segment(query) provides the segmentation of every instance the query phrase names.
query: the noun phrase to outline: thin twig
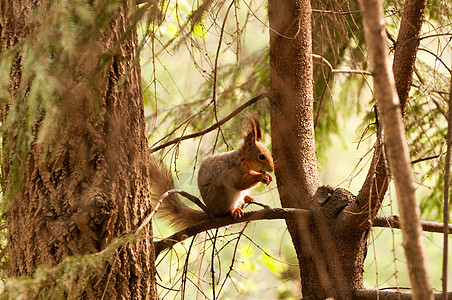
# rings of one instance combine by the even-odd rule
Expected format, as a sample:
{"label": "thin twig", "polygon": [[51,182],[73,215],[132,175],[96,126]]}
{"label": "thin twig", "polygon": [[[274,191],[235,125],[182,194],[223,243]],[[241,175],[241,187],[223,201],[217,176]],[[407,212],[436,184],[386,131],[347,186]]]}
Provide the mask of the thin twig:
{"label": "thin twig", "polygon": [[422,48],[420,48],[417,50],[426,52],[428,53],[435,57],[446,69],[449,73],[452,73],[451,69],[449,67],[444,61],[444,60],[432,51],[428,49]]}
{"label": "thin twig", "polygon": [[255,205],[259,206],[265,209],[271,209],[271,207],[265,204],[254,201],[250,202],[249,202],[247,206],[252,204]]}
{"label": "thin twig", "polygon": [[[167,49],[176,39],[180,38],[179,42],[174,46],[174,50],[178,47],[193,30],[193,24],[197,24],[204,13],[210,6],[214,0],[204,0],[201,5],[198,6],[196,10],[192,11],[187,20],[182,26],[179,26],[178,34],[169,40],[166,44],[162,45],[162,49],[153,56],[159,56],[162,52],[167,51]],[[190,30],[187,32],[184,31],[190,26]]]}
{"label": "thin twig", "polygon": [[135,4],[138,5],[146,3],[150,3],[154,5],[158,5],[158,1],[156,0],[136,0]]}
{"label": "thin twig", "polygon": [[214,300],[216,299],[215,288],[215,271],[214,267],[215,251],[216,242],[218,234],[219,228],[216,228],[215,233],[215,235],[212,243],[212,247],[211,264],[211,269],[212,287],[212,292],[213,298]]}
{"label": "thin twig", "polygon": [[[231,263],[229,267],[229,269],[224,278],[224,280],[218,292],[218,294],[219,296],[221,292],[226,283],[226,282],[230,276],[231,272],[233,271],[233,267],[236,260],[236,257],[239,244],[241,238],[244,234],[244,232],[249,222],[246,222],[243,227],[241,231],[238,234],[237,240],[235,245],[234,247],[233,254],[231,259]],[[232,283],[232,279],[231,277],[231,281]]]}
{"label": "thin twig", "polygon": [[151,154],[152,153],[160,150],[171,145],[178,143],[184,140],[193,138],[204,135],[211,131],[215,130],[235,116],[243,110],[256,102],[269,96],[269,92],[265,92],[251,99],[240,106],[227,116],[216,123],[205,129],[201,131],[186,135],[176,138],[160,145],[150,149]]}
{"label": "thin twig", "polygon": [[339,74],[339,73],[346,74],[356,74],[372,76],[372,72],[363,70],[349,69],[334,69],[333,68],[332,73]]}
{"label": "thin twig", "polygon": [[328,10],[312,9],[313,14],[314,13],[327,14],[346,15],[349,15],[359,13],[361,13],[361,10],[347,11],[338,11]]}
{"label": "thin twig", "polygon": [[321,97],[320,97],[314,122],[314,128],[318,127],[317,126],[320,115],[322,108],[325,94],[331,78],[331,76],[334,70],[331,64],[322,56],[314,54],[312,54],[313,58],[321,60],[322,64],[328,67],[328,74],[326,79],[325,81],[325,85],[322,91]]}
{"label": "thin twig", "polygon": [[418,40],[421,41],[421,40],[431,38],[445,36],[450,36],[448,37],[452,38],[452,34],[450,33],[438,33],[440,34],[435,34],[420,36]]}
{"label": "thin twig", "polygon": [[312,54],[312,57],[315,59],[320,60],[323,65],[327,66],[327,67],[331,73],[335,73],[354,74],[368,75],[371,76],[372,74],[372,72],[363,70],[349,69],[334,69],[329,61],[322,56],[317,54]]}
{"label": "thin twig", "polygon": [[415,164],[421,162],[434,159],[438,158],[442,155],[441,154],[439,155],[435,155],[427,157],[421,158],[411,161],[411,164]]}
{"label": "thin twig", "polygon": [[182,291],[181,295],[181,299],[185,299],[185,294],[187,277],[189,260],[190,254],[193,247],[194,242],[196,238],[194,235],[188,248],[188,251],[186,256],[184,265],[183,269],[182,280],[182,286],[181,291]]}
{"label": "thin twig", "polygon": [[368,71],[359,70],[347,69],[334,69],[330,62],[322,56],[315,54],[311,54],[314,59],[320,60],[322,64],[326,66],[328,70],[328,74],[326,79],[324,88],[323,89],[320,97],[314,122],[314,128],[318,127],[317,126],[323,104],[325,94],[328,86],[331,79],[332,74],[338,74],[340,73],[351,74],[372,75],[372,73]]}
{"label": "thin twig", "polygon": [[[228,15],[235,1],[231,1],[231,3],[228,8],[225,15],[221,29],[220,34],[218,45],[215,58],[214,65],[214,72],[212,98],[213,107],[215,120],[218,124],[217,100],[217,90],[218,82],[217,78],[218,74],[218,61],[223,40],[223,36],[226,24],[227,18],[228,20]],[[221,127],[218,127],[224,141],[226,141],[226,140],[223,133],[221,129]]]}

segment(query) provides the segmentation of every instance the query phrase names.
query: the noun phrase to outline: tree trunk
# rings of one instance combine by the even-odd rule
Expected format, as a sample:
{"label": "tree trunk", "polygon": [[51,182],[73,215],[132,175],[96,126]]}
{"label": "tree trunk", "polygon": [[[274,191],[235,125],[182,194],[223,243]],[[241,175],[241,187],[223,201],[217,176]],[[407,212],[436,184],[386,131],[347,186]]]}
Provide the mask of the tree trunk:
{"label": "tree trunk", "polygon": [[[137,55],[137,33],[130,29],[130,7],[126,2],[115,12],[108,29],[99,34],[100,49],[93,56],[100,66],[100,54],[115,52],[110,56],[103,56],[104,62],[87,84],[84,75],[77,77],[75,69],[66,71],[73,82],[58,82],[63,86],[74,84],[62,97],[62,117],[57,120],[62,122],[54,125],[58,142],[38,142],[35,134],[25,167],[20,187],[8,201],[7,225],[9,234],[10,272],[12,276],[32,275],[40,265],[54,266],[70,255],[95,253],[103,249],[115,238],[121,234],[136,229],[151,207],[148,171],[148,147],[145,132],[144,107],[142,96],[140,67]],[[147,234],[137,241],[129,243],[116,252],[99,276],[90,278],[81,298],[89,299],[113,298],[132,299],[156,299],[154,256],[152,240],[152,229],[149,224]],[[39,25],[35,23],[31,27],[31,16],[40,3],[35,1],[23,1],[19,2],[2,0],[0,4],[2,14],[0,21],[1,50],[3,51],[34,34]],[[20,50],[11,71],[11,98],[19,99],[17,93],[19,86],[25,84],[22,75],[22,54]],[[12,171],[11,160],[4,162],[5,179]],[[10,145],[17,143],[16,136],[12,134],[4,137]],[[75,66],[82,66],[84,58],[81,52],[80,57],[75,60]],[[3,122],[7,116],[8,108],[4,106],[2,110]],[[19,100],[26,102],[28,94]],[[94,109],[92,94],[95,99]],[[10,157],[10,152],[3,157]]]}
{"label": "tree trunk", "polygon": [[[280,1],[270,0],[269,6],[270,44],[271,112],[272,151],[275,158],[275,172],[280,199],[283,207],[308,208],[313,200],[315,192],[320,183],[315,154],[314,134],[312,120],[313,109],[312,60],[310,14],[310,1],[292,1],[288,0]],[[304,263],[305,254],[302,247],[304,235],[301,229],[307,226],[296,220],[287,220],[287,224],[298,257],[304,292],[305,288],[305,278],[313,277],[315,273],[315,266],[308,267]]]}

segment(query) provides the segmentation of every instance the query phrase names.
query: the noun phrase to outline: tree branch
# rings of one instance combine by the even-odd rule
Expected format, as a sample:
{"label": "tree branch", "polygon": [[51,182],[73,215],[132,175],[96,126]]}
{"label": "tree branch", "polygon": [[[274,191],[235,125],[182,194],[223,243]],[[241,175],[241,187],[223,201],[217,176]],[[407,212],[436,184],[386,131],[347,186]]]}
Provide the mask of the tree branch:
{"label": "tree branch", "polygon": [[317,54],[312,54],[312,57],[315,59],[320,60],[323,65],[327,66],[328,70],[329,68],[329,73],[333,73],[340,74],[338,73],[347,74],[354,74],[367,75],[371,76],[373,74],[369,71],[353,69],[334,69],[329,61],[322,56]]}
{"label": "tree branch", "polygon": [[[400,220],[398,216],[391,216],[387,217],[381,216],[376,216],[371,224],[375,227],[385,227],[396,228],[400,229]],[[439,233],[443,233],[444,227],[444,223],[425,221],[420,221],[421,226],[423,231]],[[448,224],[447,229],[448,227],[448,234],[452,234],[452,224]]]}
{"label": "tree branch", "polygon": [[418,49],[420,33],[427,0],[406,0],[404,6],[403,12],[394,53],[393,71],[395,80],[395,84],[401,107],[402,114],[404,117],[408,101],[408,98],[412,80],[412,75],[415,68],[415,62]]}
{"label": "tree branch", "polygon": [[[239,223],[265,219],[283,219],[296,216],[303,218],[311,217],[309,210],[290,208],[270,208],[269,206],[258,203],[251,203],[264,207],[264,209],[245,213],[243,217],[239,219],[235,219],[230,216],[226,216],[209,220],[184,229],[160,241],[154,242],[156,253],[156,257],[163,251],[184,240],[201,232],[208,230]],[[150,221],[155,214],[164,199],[170,195],[176,193],[180,194],[188,199],[206,211],[205,205],[196,197],[181,190],[173,189],[164,193],[157,202],[152,211],[135,232],[142,230]],[[380,216],[376,216],[372,225],[375,227],[388,227],[400,229],[400,221],[398,216],[392,216],[388,217]],[[433,232],[442,232],[444,225],[441,223],[425,221],[420,221],[424,231]],[[449,224],[449,233],[452,234],[452,224]]]}
{"label": "tree branch", "polygon": [[[230,216],[226,216],[209,220],[184,229],[166,238],[156,242],[154,244],[156,251],[156,257],[163,251],[184,240],[201,232],[234,224],[258,220],[283,219],[296,216],[303,218],[307,218],[311,216],[309,210],[290,208],[273,208],[267,207],[261,210],[246,212],[242,218],[238,219],[234,219]],[[372,225],[375,227],[387,227],[400,229],[400,221],[398,216],[392,216],[388,217],[380,216],[376,216]],[[441,233],[444,227],[442,223],[425,221],[421,221],[421,224],[424,231]],[[145,227],[154,214],[153,212],[158,209],[158,206],[156,205],[148,218],[142,224],[137,231]],[[167,192],[183,194],[178,190],[172,190]],[[449,234],[452,234],[452,224],[449,224]],[[165,193],[161,199],[164,199]]]}
{"label": "tree branch", "polygon": [[[404,115],[406,110],[408,96],[412,80],[412,74],[415,68],[415,60],[418,48],[420,32],[426,3],[426,0],[410,0],[405,2],[404,10],[397,41],[386,31],[388,37],[397,44],[395,49],[393,65],[393,70],[396,88],[400,100],[402,115]],[[384,149],[376,149],[372,160],[372,164],[368,172],[366,179],[360,192],[356,198],[357,202],[361,201],[361,208],[369,209],[365,202],[375,203],[374,207],[370,207],[371,212],[375,214],[377,209],[383,200],[387,190],[389,181],[388,176],[389,172],[385,156]]]}
{"label": "tree branch", "polygon": [[[373,300],[377,299],[384,300],[409,300],[413,299],[412,292],[404,292],[393,290],[389,290],[365,289],[363,290],[358,290],[353,293],[352,299],[367,300]],[[441,293],[434,293],[433,295],[435,300],[437,299],[441,299]],[[452,293],[448,293],[449,297],[452,297]]]}
{"label": "tree branch", "polygon": [[368,225],[368,220],[372,220],[376,215],[381,205],[388,187],[390,178],[388,171],[384,145],[381,136],[381,130],[376,109],[375,110],[375,115],[377,130],[377,141],[368,173],[360,191],[353,202],[348,207],[346,211],[348,213],[343,215],[343,224],[348,228],[360,231],[361,230],[365,230]]}
{"label": "tree branch", "polygon": [[216,123],[205,129],[201,131],[186,135],[176,138],[160,145],[150,149],[151,154],[152,153],[160,150],[171,145],[178,143],[184,140],[204,135],[211,131],[215,130],[235,116],[243,110],[256,102],[260,100],[268,97],[269,93],[267,92],[259,95],[251,99],[240,106],[227,116]]}
{"label": "tree branch", "polygon": [[306,218],[310,217],[310,212],[304,209],[286,208],[267,208],[261,210],[245,212],[243,218],[235,219],[230,216],[226,216],[213,219],[206,221],[184,229],[166,238],[156,242],[154,242],[155,252],[156,257],[163,251],[184,240],[199,233],[204,231],[238,223],[264,219],[270,220],[271,219],[284,219],[289,217]]}

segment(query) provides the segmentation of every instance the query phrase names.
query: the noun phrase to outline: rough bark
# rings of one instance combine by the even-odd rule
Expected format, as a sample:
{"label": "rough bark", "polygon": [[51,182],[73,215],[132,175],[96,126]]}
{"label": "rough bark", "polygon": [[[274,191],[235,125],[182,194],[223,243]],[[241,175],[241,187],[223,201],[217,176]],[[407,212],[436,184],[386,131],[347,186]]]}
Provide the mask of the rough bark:
{"label": "rough bark", "polygon": [[395,80],[395,84],[401,107],[402,115],[405,115],[408,102],[408,98],[415,66],[416,55],[419,43],[419,39],[427,0],[406,0],[404,6],[401,23],[398,34],[397,43],[395,46],[394,56],[393,71]]}
{"label": "rough bark", "polygon": [[378,128],[377,141],[370,168],[361,189],[353,203],[349,206],[348,211],[353,217],[347,216],[348,220],[357,226],[363,228],[367,227],[369,223],[373,221],[382,203],[387,190],[389,186],[390,177],[389,172],[384,144],[381,140],[381,128]]}
{"label": "rough bark", "polygon": [[422,240],[422,232],[419,220],[419,209],[415,199],[415,192],[413,184],[413,176],[411,170],[408,149],[405,139],[401,112],[393,75],[389,67],[388,50],[385,43],[385,29],[381,3],[377,0],[361,1],[364,19],[364,26],[368,48],[369,59],[372,70],[378,106],[381,112],[381,118],[384,131],[383,135],[391,171],[394,177],[402,227],[403,241],[414,299],[432,299],[432,291],[427,271],[425,251]]}
{"label": "rough bark", "polygon": [[317,166],[312,115],[313,115],[313,104],[311,26],[310,1],[285,1],[269,1],[270,45],[271,108],[272,134],[272,151],[278,159],[275,173],[278,180],[278,187],[283,205],[302,208],[308,208],[316,191],[320,184],[320,178]]}
{"label": "rough bark", "polygon": [[[114,49],[115,53],[94,77],[94,81],[87,85],[93,90],[79,90],[76,98],[65,101],[67,115],[61,119],[65,123],[55,124],[61,140],[46,148],[35,140],[27,160],[20,188],[9,202],[7,220],[9,235],[10,272],[11,276],[32,275],[39,265],[53,266],[69,255],[95,253],[103,249],[116,237],[139,226],[141,220],[150,209],[150,194],[148,172],[148,148],[145,133],[144,110],[141,88],[140,66],[137,62],[137,35],[133,30],[128,33],[125,40],[121,39],[130,26],[128,4],[123,4],[111,21],[111,28],[103,33],[101,43],[104,48]],[[140,299],[157,299],[155,288],[154,250],[151,237],[153,229],[149,226],[147,235],[138,241],[126,245],[113,256],[100,277],[91,278],[82,298],[93,299],[107,298]],[[29,30],[27,23],[34,8],[40,5],[39,1],[5,1],[0,3],[2,13],[0,27],[3,51],[34,32]],[[12,98],[21,80],[21,63],[13,65],[11,90]],[[83,93],[97,95],[97,114],[93,115],[92,100]],[[15,136],[3,137],[13,142]],[[70,92],[67,96],[75,95]]]}
{"label": "rough bark", "polygon": [[[271,125],[272,131],[272,151],[275,158],[275,173],[282,207],[309,208],[314,199],[314,194],[320,183],[319,175],[316,162],[313,123],[312,117],[313,109],[311,19],[310,1],[302,0],[293,1],[287,0],[282,1],[270,0],[268,6],[269,14],[270,36]],[[309,239],[307,232],[307,223],[296,219],[286,221],[298,258],[303,286],[303,291],[308,290],[311,283],[304,279],[317,278],[316,265],[307,263],[311,258],[303,249],[302,245]]]}

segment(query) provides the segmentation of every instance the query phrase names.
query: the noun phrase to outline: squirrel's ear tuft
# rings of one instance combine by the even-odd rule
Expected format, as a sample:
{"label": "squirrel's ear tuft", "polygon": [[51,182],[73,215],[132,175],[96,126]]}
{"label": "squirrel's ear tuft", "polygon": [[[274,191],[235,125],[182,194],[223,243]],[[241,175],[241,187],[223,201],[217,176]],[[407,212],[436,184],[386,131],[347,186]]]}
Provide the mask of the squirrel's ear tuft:
{"label": "squirrel's ear tuft", "polygon": [[246,119],[245,126],[243,134],[244,138],[244,142],[245,144],[250,146],[256,142],[257,141],[262,141],[262,133],[261,124],[257,113],[255,112],[248,112],[245,116]]}
{"label": "squirrel's ear tuft", "polygon": [[256,140],[260,142],[262,141],[262,135],[263,137],[262,131],[261,124],[258,116],[256,112],[254,121],[254,125]]}

